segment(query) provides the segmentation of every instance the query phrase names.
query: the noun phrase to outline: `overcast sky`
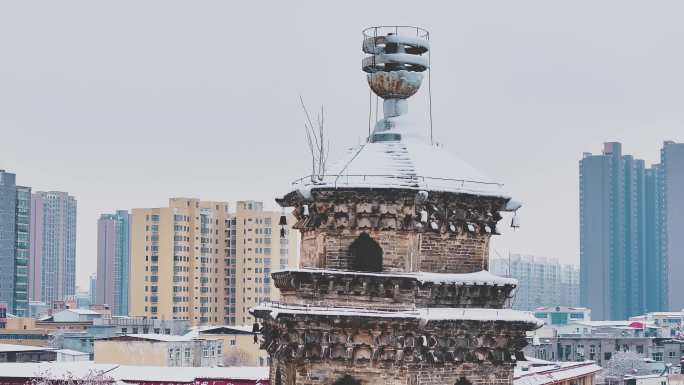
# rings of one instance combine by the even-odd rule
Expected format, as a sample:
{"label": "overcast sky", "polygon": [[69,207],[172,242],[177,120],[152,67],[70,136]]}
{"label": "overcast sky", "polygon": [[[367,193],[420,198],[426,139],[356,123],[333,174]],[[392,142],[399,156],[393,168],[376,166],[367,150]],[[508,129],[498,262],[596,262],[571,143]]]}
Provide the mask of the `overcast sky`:
{"label": "overcast sky", "polygon": [[[311,106],[325,105],[333,159],[367,135],[368,89],[361,70],[361,30],[366,26],[386,24],[420,25],[431,31],[434,134],[449,150],[504,184],[514,197],[523,202],[521,230],[502,234],[493,244],[500,253],[524,252],[578,263],[578,162],[583,151],[600,152],[602,141],[622,141],[624,150],[650,163],[657,162],[662,140],[684,141],[684,54],[682,49],[684,4],[680,1],[436,1],[431,3],[412,1],[240,1],[57,1],[33,2],[0,0],[0,167],[16,173],[18,182],[36,190],[66,190],[78,199],[77,285],[87,287],[87,277],[96,268],[96,221],[100,214],[118,209],[164,206],[171,195],[215,200],[260,199],[270,204],[292,179],[307,173],[308,159],[297,96],[301,93]],[[410,114],[426,115],[424,90],[410,101]]]}

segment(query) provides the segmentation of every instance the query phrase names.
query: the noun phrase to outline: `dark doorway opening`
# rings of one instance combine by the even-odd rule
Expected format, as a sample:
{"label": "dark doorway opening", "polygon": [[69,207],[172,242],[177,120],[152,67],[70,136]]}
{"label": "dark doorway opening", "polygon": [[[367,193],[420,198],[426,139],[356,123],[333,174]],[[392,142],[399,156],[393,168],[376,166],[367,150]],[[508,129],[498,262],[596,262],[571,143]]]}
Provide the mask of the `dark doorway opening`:
{"label": "dark doorway opening", "polygon": [[352,268],[357,271],[374,272],[378,272],[382,271],[382,265],[383,251],[379,244],[366,233],[364,231],[350,246],[350,252],[352,256]]}
{"label": "dark doorway opening", "polygon": [[346,375],[336,381],[333,385],[362,385],[359,381],[348,375]]}

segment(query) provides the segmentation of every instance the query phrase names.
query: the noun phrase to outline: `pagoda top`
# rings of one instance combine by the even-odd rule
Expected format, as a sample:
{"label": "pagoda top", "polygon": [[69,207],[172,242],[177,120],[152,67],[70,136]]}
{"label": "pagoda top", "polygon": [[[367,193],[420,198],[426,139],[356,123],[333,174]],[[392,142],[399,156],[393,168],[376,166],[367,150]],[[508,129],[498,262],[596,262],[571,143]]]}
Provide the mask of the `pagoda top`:
{"label": "pagoda top", "polygon": [[366,142],[350,149],[342,159],[324,168],[319,174],[302,177],[293,182],[290,191],[296,191],[306,198],[313,189],[341,189],[358,188],[381,189],[406,189],[430,192],[442,192],[501,198],[507,200],[502,210],[513,211],[520,207],[504,190],[502,183],[486,176],[464,161],[456,157],[442,147],[434,144],[432,137],[431,119],[429,124],[412,119],[408,112],[408,99],[419,91],[425,72],[430,70],[429,43],[429,32],[419,27],[399,26],[377,26],[363,30],[362,52],[366,55],[362,61],[362,69],[365,73],[369,87],[378,97],[383,99],[383,117],[376,116],[376,123]]}

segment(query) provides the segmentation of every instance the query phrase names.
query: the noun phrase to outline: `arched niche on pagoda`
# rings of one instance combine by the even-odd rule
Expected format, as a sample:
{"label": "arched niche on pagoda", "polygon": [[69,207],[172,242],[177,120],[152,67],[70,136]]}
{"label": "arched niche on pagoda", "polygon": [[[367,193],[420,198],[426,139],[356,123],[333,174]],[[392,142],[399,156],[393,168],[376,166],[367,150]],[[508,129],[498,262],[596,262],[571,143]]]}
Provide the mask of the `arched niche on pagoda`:
{"label": "arched niche on pagoda", "polygon": [[369,272],[378,272],[382,271],[383,263],[383,251],[381,246],[367,233],[363,231],[349,247],[349,251],[352,257],[352,269],[356,271]]}
{"label": "arched niche on pagoda", "polygon": [[344,375],[335,381],[332,385],[362,385],[361,382],[349,375]]}

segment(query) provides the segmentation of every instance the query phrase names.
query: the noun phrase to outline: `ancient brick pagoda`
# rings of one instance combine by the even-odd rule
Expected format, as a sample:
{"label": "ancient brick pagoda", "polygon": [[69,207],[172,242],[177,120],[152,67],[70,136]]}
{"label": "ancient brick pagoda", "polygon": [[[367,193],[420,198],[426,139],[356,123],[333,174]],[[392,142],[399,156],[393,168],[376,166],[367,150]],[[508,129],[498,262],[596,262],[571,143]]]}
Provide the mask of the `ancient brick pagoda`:
{"label": "ancient brick pagoda", "polygon": [[540,322],[527,313],[504,308],[518,283],[512,279],[498,277],[487,272],[490,236],[496,233],[501,211],[515,211],[521,206],[503,192],[501,187],[424,137],[429,125],[412,123],[407,116],[407,99],[418,91],[425,71],[429,69],[427,31],[412,27],[375,27],[364,31],[363,51],[368,55],[362,62],[371,88],[383,101],[384,118],[380,120],[366,143],[356,148],[322,175],[313,175],[297,181],[290,192],[277,201],[282,207],[294,207],[295,226],[302,234],[300,267],[271,274],[281,293],[281,303],[265,303],[251,310],[262,326],[262,346],[271,356],[270,379],[272,385],[316,384],[326,385],[511,384],[516,359],[522,359],[521,349],[526,345],[525,332],[540,327]]}

